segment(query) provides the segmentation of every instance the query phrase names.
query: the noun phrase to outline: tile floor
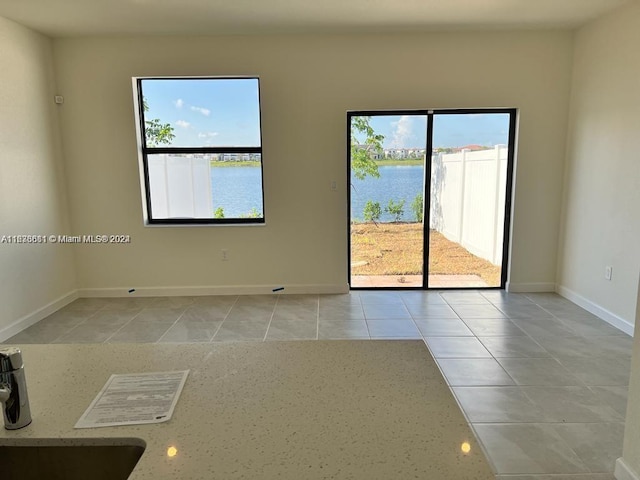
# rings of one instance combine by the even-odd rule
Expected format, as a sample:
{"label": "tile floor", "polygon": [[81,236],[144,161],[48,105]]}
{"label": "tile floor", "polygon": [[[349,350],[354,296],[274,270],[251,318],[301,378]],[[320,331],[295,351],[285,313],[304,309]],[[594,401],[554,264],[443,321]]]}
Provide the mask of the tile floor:
{"label": "tile floor", "polygon": [[209,342],[338,339],[424,339],[485,450],[498,480],[613,480],[614,461],[621,456],[632,338],[556,294],[510,294],[499,291],[359,291],[344,295],[302,295],[80,299],[4,342],[17,344],[32,343]]}
{"label": "tile floor", "polygon": [[[352,287],[361,288],[392,287],[398,287],[402,288],[411,287],[422,287],[423,281],[422,275],[352,275],[350,283]],[[434,289],[447,288],[467,288],[490,287],[479,275],[429,275],[428,282],[429,287]]]}

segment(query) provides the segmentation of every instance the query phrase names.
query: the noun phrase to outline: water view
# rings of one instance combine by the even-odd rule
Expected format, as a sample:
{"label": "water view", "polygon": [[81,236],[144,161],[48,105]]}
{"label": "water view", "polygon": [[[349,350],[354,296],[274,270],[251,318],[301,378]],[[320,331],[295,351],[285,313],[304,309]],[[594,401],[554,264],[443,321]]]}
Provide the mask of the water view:
{"label": "water view", "polygon": [[378,166],[380,178],[367,177],[363,180],[358,180],[352,174],[351,183],[351,221],[364,221],[363,212],[367,201],[378,202],[383,210],[379,222],[390,222],[395,219],[392,215],[384,211],[390,200],[393,200],[396,204],[404,200],[404,214],[400,220],[415,222],[415,217],[411,209],[411,204],[419,193],[423,192],[424,168],[421,164],[417,166]]}
{"label": "water view", "polygon": [[260,167],[218,167],[214,166],[210,168],[211,175],[213,206],[214,212],[219,208],[223,209],[225,218],[237,218],[258,212],[261,217],[263,210],[262,187],[262,176]]}
{"label": "water view", "polygon": [[[350,183],[350,285],[358,288],[423,286],[441,288],[500,286],[503,258],[503,229],[504,225],[509,132],[513,111],[478,111],[466,113],[397,114],[355,115],[349,117],[351,178]],[[429,153],[429,144],[433,154],[429,185],[425,186],[425,165],[419,160]],[[423,213],[423,195],[427,195],[430,201],[429,210]]]}

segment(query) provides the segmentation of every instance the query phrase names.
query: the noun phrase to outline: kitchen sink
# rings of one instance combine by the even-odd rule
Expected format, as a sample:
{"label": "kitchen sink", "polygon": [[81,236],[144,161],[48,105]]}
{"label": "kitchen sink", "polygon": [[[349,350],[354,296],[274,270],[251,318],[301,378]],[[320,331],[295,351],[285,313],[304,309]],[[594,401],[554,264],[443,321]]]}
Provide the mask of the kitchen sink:
{"label": "kitchen sink", "polygon": [[37,441],[33,439],[8,443],[6,439],[0,439],[0,474],[1,478],[24,480],[127,480],[145,449],[144,441],[137,439],[41,439]]}

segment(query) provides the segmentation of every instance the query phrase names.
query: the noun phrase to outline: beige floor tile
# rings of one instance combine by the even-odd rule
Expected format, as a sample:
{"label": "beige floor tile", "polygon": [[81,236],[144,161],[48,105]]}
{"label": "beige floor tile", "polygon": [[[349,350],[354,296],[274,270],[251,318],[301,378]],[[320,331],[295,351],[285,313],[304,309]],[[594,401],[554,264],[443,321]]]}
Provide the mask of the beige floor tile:
{"label": "beige floor tile", "polygon": [[462,320],[455,318],[444,319],[440,318],[418,318],[414,317],[414,321],[424,337],[431,336],[473,336],[473,334]]}
{"label": "beige floor tile", "polygon": [[524,394],[544,412],[547,421],[561,423],[604,422],[620,422],[625,419],[609,405],[587,387],[571,386],[560,386],[556,387],[542,386],[531,386],[529,387],[521,387]]}
{"label": "beige floor tile", "polygon": [[115,324],[111,325],[107,324],[82,324],[57,338],[53,343],[61,344],[68,343],[103,343],[118,331],[122,325]]}
{"label": "beige floor tile", "polygon": [[524,336],[527,334],[510,320],[505,318],[489,319],[464,319],[465,324],[471,329],[473,333],[479,337],[500,336]]}
{"label": "beige floor tile", "polygon": [[476,337],[438,337],[428,336],[425,340],[432,354],[436,358],[488,358],[492,356]]}
{"label": "beige floor tile", "polygon": [[454,387],[453,390],[470,422],[475,423],[522,423],[541,422],[547,419],[543,410],[533,403],[523,392],[521,387],[505,386],[494,386],[492,387]]}
{"label": "beige floor tile", "polygon": [[552,358],[501,358],[497,360],[507,372],[515,381],[519,385],[535,385],[558,386],[585,386],[583,382],[573,375],[556,360]]}
{"label": "beige floor tile", "polygon": [[527,336],[521,336],[505,337],[495,336],[493,337],[478,337],[481,342],[490,353],[496,358],[509,357],[547,358],[551,355],[535,341],[531,338]]}
{"label": "beige floor tile", "polygon": [[274,318],[270,323],[266,337],[266,341],[273,340],[313,340],[317,339],[317,331],[318,327],[317,320],[296,319],[284,318]]}
{"label": "beige floor tile", "polygon": [[136,324],[130,322],[105,341],[108,343],[154,343],[158,341],[169,328],[171,324],[163,323],[156,323],[144,322]]}
{"label": "beige floor tile", "polygon": [[497,474],[515,474],[532,473],[536,474],[553,473],[567,474],[572,473],[589,473],[589,469],[556,431],[551,424],[474,424],[474,428],[490,457]]}
{"label": "beige floor tile", "polygon": [[319,331],[318,333],[319,339],[369,339],[370,337],[366,322],[363,320],[358,321],[328,320],[319,320]]}
{"label": "beige floor tile", "polygon": [[420,333],[413,320],[408,319],[379,320],[375,319],[366,321],[369,331],[370,336],[372,339],[377,337],[390,338],[422,338]]}
{"label": "beige floor tile", "polygon": [[622,456],[622,449],[624,433],[624,423],[578,423],[559,425],[553,425],[556,431],[572,448],[591,472],[598,473],[613,471],[616,459]]}
{"label": "beige floor tile", "polygon": [[319,319],[336,320],[365,320],[364,311],[361,304],[345,305],[331,305],[325,306],[321,304],[319,310]]}
{"label": "beige floor tile", "polygon": [[492,358],[454,359],[443,358],[437,360],[449,385],[454,386],[492,386],[515,385],[515,383],[496,360]]}
{"label": "beige floor tile", "polygon": [[259,319],[255,320],[239,320],[231,321],[225,320],[211,341],[263,341],[268,328],[269,320],[267,319]]}
{"label": "beige floor tile", "polygon": [[182,320],[177,322],[166,331],[158,341],[160,343],[192,342],[196,343],[203,342],[209,342],[222,324],[222,320],[216,321],[206,321]]}

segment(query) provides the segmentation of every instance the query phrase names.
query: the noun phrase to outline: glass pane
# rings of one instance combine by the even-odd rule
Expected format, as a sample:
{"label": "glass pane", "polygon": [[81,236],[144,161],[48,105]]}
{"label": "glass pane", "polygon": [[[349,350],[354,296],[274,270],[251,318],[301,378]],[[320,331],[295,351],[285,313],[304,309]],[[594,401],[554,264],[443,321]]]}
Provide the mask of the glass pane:
{"label": "glass pane", "polygon": [[432,288],[487,287],[498,287],[501,283],[502,257],[509,130],[509,114],[489,114],[435,114],[433,118],[433,144],[429,247],[429,273],[428,286]]}
{"label": "glass pane", "polygon": [[370,117],[351,117],[351,276],[351,287],[410,287],[423,285],[423,252],[424,240],[423,215],[424,161],[426,149],[426,116],[410,115],[377,115]]}
{"label": "glass pane", "polygon": [[252,153],[232,154],[195,154],[173,155],[157,154],[148,156],[149,185],[151,200],[151,218],[156,219],[213,219],[263,218],[262,172],[260,155]]}
{"label": "glass pane", "polygon": [[260,147],[260,119],[258,79],[253,78],[241,79],[143,79],[141,83],[144,102],[145,130],[148,147]]}

